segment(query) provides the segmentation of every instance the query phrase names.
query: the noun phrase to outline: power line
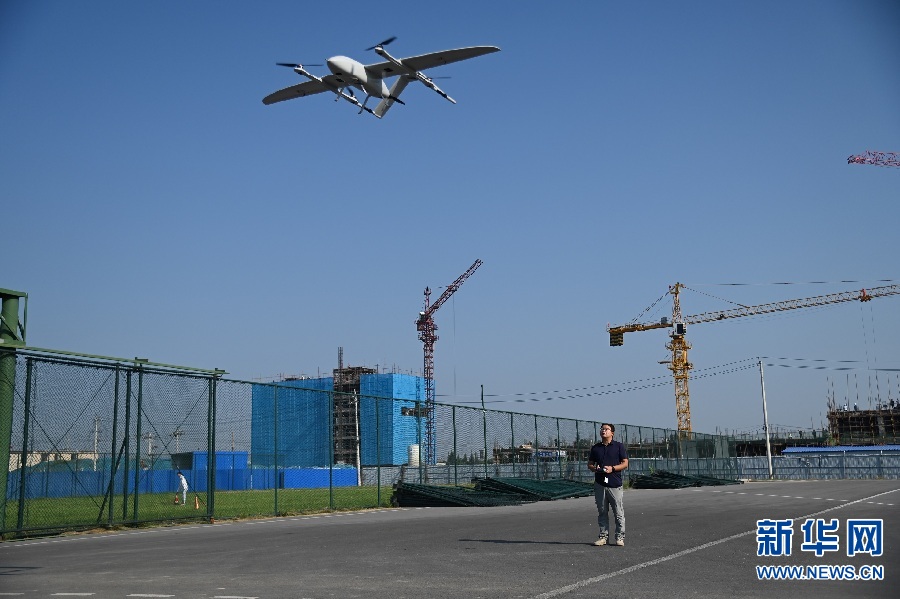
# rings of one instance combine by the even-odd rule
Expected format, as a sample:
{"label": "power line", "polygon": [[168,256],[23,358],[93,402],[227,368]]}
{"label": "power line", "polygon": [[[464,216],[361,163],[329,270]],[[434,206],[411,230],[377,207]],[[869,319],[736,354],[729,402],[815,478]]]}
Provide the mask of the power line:
{"label": "power line", "polygon": [[[485,394],[485,397],[506,398],[511,399],[493,399],[484,403],[520,403],[584,398],[614,394],[671,385],[669,376],[659,376],[624,382],[562,390],[504,394]],[[732,373],[757,367],[756,358],[741,360],[707,368],[695,370],[692,379],[700,379]],[[456,401],[460,404],[481,403],[477,401]],[[527,397],[537,395],[549,395],[549,397]]]}

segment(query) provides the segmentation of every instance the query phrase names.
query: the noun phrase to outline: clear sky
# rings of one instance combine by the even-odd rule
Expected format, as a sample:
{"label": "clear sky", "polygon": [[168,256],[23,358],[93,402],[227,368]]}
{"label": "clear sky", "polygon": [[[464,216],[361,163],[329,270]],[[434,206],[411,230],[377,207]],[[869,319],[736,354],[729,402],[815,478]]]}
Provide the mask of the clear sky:
{"label": "clear sky", "polygon": [[[898,283],[900,169],[846,164],[846,158],[866,150],[900,151],[900,8],[896,1],[522,2],[41,2],[6,0],[0,4],[0,191],[3,247],[0,286],[29,293],[28,342],[34,346],[224,370],[241,380],[332,371],[343,346],[345,364],[420,372],[423,354],[414,323],[428,285],[436,296],[478,258],[485,263],[437,313],[436,386],[440,402],[477,401],[481,386],[496,409],[674,428],[675,405],[664,330],[627,334],[624,347],[609,348],[606,325],[627,323],[681,281],[684,314]],[[757,357],[764,356],[770,423],[792,427],[821,426],[829,392],[867,407],[876,397],[900,399],[900,353],[900,296],[693,326],[688,331],[695,377],[690,386],[694,430],[758,430],[762,417]],[[498,45],[501,52],[430,71],[458,105],[414,84],[382,121],[324,95],[264,106],[263,96],[302,80],[274,62],[320,63],[339,53],[370,63],[381,60],[366,48],[392,35],[399,38],[387,49],[401,57],[469,45]],[[642,321],[670,314],[671,302],[665,297]]]}

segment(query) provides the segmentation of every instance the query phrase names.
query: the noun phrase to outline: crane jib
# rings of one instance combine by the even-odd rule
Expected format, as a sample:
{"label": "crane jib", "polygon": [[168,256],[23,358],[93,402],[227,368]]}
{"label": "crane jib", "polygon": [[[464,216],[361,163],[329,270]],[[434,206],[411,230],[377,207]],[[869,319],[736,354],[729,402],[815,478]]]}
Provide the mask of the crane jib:
{"label": "crane jib", "polygon": [[[747,316],[841,303],[851,301],[869,301],[874,298],[896,295],[900,294],[900,285],[892,285],[842,292],[807,298],[788,300],[752,306],[748,306],[727,310],[712,311],[694,315],[690,315],[683,318],[684,324],[697,324]],[[672,321],[667,322],[637,323],[607,327],[610,333],[621,333],[673,327]]]}
{"label": "crane jib", "polygon": [[426,310],[426,315],[432,314],[455,293],[457,289],[461,286],[463,282],[473,274],[475,270],[483,264],[483,260],[477,259],[469,268],[468,270],[459,277],[445,289],[441,296]]}

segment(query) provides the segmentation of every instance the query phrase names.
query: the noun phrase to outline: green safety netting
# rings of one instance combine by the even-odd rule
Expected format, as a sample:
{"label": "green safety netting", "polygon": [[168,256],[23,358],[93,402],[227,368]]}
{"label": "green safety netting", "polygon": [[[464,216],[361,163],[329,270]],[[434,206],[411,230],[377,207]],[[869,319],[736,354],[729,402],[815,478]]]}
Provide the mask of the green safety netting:
{"label": "green safety netting", "polygon": [[524,503],[588,496],[593,494],[593,484],[561,479],[542,480],[518,478],[476,478],[473,487],[442,485],[430,485],[399,482],[395,485],[392,500],[393,505],[401,507],[496,506],[507,505],[518,505]]}
{"label": "green safety netting", "polygon": [[476,490],[472,488],[459,486],[432,485],[398,482],[394,487],[394,491],[391,504],[401,507],[487,507],[509,505],[517,505],[534,500],[521,495]]}
{"label": "green safety netting", "polygon": [[588,483],[563,479],[552,479],[542,480],[522,478],[487,478],[483,479],[475,479],[475,488],[479,490],[526,495],[533,500],[543,500],[541,501],[564,499],[572,497],[581,497],[593,495],[593,482]]}
{"label": "green safety netting", "polygon": [[732,479],[727,479],[704,476],[695,476],[681,475],[662,470],[646,475],[635,475],[630,477],[631,484],[632,488],[641,489],[670,489],[691,487],[710,486],[742,484],[743,481]]}

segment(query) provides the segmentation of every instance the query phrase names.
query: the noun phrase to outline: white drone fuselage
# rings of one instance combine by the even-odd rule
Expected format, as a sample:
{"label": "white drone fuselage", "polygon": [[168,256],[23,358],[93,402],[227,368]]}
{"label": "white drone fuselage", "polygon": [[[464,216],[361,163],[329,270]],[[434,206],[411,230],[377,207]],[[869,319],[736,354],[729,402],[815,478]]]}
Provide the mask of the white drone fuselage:
{"label": "white drone fuselage", "polygon": [[378,98],[386,98],[390,96],[390,91],[383,78],[377,73],[370,72],[365,69],[365,65],[351,58],[344,56],[335,56],[326,60],[326,64],[330,71],[343,83],[356,88],[370,96]]}

